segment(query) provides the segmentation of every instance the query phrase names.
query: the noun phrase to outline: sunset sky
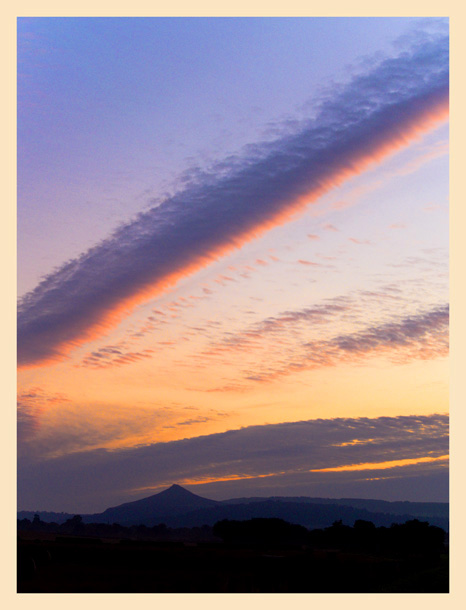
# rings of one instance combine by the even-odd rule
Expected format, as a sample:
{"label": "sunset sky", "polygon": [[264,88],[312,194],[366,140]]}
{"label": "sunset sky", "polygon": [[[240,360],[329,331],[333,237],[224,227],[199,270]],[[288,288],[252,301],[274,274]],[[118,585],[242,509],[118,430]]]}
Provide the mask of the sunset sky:
{"label": "sunset sky", "polygon": [[159,492],[175,482],[209,498],[279,495],[377,498],[389,500],[448,501],[448,326],[449,322],[448,245],[448,20],[434,18],[19,18],[18,35],[18,510],[93,512]]}

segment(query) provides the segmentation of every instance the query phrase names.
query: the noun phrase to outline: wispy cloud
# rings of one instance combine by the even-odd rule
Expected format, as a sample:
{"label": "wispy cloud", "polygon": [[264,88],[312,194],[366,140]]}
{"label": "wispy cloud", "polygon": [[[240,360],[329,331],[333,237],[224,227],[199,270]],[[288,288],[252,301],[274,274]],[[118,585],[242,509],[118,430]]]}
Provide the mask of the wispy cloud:
{"label": "wispy cloud", "polygon": [[178,421],[172,424],[164,425],[163,428],[166,429],[175,429],[188,426],[193,426],[211,421],[216,421],[230,416],[230,414],[223,412],[215,411],[211,409],[207,415],[201,415],[184,420]]}
{"label": "wispy cloud", "polygon": [[275,141],[257,145],[245,151],[244,155],[212,168],[211,172],[200,173],[194,182],[116,231],[113,235],[47,277],[20,302],[18,320],[18,361],[20,366],[30,366],[61,359],[76,346],[106,332],[117,324],[136,305],[175,284],[180,278],[197,270],[277,225],[286,222],[295,214],[327,192],[404,147],[448,118],[448,38],[437,38],[418,42],[397,57],[384,60],[368,72],[355,77],[346,86],[336,89],[323,100],[314,120],[301,125],[298,130]]}
{"label": "wispy cloud", "polygon": [[383,356],[395,363],[404,363],[419,359],[427,360],[447,356],[449,348],[449,307],[446,305],[429,311],[409,316],[403,319],[366,328],[360,331],[336,336],[328,340],[312,341],[293,349],[282,357],[279,365],[268,364],[263,370],[256,368],[245,371],[246,380],[267,382],[292,373],[349,363],[356,364],[369,357]]}
{"label": "wispy cloud", "polygon": [[323,225],[323,229],[327,231],[337,232],[340,230],[334,226],[334,225],[330,223],[325,223],[327,224]]}
{"label": "wispy cloud", "polygon": [[420,155],[409,162],[397,170],[396,175],[407,175],[413,173],[426,163],[434,159],[447,155],[449,150],[449,143],[444,141],[443,142],[437,143],[430,147],[422,151]]}
{"label": "wispy cloud", "polygon": [[[78,453],[40,462],[22,460],[18,483],[21,506],[27,507],[32,498],[47,508],[48,497],[54,497],[57,504],[66,503],[72,484],[75,496],[68,500],[75,510],[81,510],[79,503],[107,508],[109,501],[123,501],[129,498],[133,489],[153,489],[177,482],[205,483],[217,480],[251,480],[256,492],[262,476],[269,478],[267,485],[281,485],[284,478],[290,485],[303,480],[311,490],[313,484],[345,480],[352,472],[311,472],[315,470],[334,469],[366,463],[371,478],[378,477],[371,465],[382,468],[383,476],[387,476],[386,462],[408,460],[407,465],[419,461],[418,471],[412,466],[406,466],[408,474],[424,472],[426,468],[445,468],[445,464],[426,464],[426,458],[437,459],[448,454],[448,415],[425,416],[321,419],[271,425],[253,426],[223,433],[117,451],[102,450]],[[398,469],[397,475],[403,479],[403,470]],[[356,475],[362,477],[360,470]]]}
{"label": "wispy cloud", "polygon": [[18,393],[17,398],[17,420],[18,442],[20,443],[32,437],[40,428],[42,415],[52,406],[58,404],[60,405],[69,402],[69,398],[62,393],[51,393],[38,386],[33,386]]}
{"label": "wispy cloud", "polygon": [[155,350],[149,349],[144,349],[140,351],[126,351],[121,348],[107,346],[90,353],[84,357],[80,365],[81,366],[91,368],[105,368],[130,364],[145,359],[153,357]]}
{"label": "wispy cloud", "polygon": [[407,317],[401,321],[393,322],[376,327],[371,327],[364,331],[350,335],[342,335],[331,340],[329,344],[344,352],[355,354],[359,353],[364,354],[377,350],[389,350],[401,348],[409,348],[410,354],[413,348],[420,351],[429,350],[434,350],[437,355],[447,355],[448,348],[449,306],[445,305],[427,312]]}
{"label": "wispy cloud", "polygon": [[298,262],[299,264],[307,266],[319,267],[323,267],[326,266],[320,263],[317,263],[313,261],[309,261],[304,259],[299,259]]}
{"label": "wispy cloud", "polygon": [[360,245],[371,245],[371,244],[370,240],[363,240],[356,238],[350,237],[349,240],[350,241],[353,243]]}
{"label": "wispy cloud", "polygon": [[[227,357],[230,362],[235,354],[242,358],[238,363],[239,376],[220,386],[208,388],[210,392],[245,391],[245,385],[253,382],[268,383],[291,374],[347,364],[361,364],[374,357],[383,357],[396,364],[404,364],[418,359],[429,360],[447,356],[449,348],[449,306],[445,305],[418,310],[399,318],[398,311],[407,306],[406,295],[402,296],[396,286],[386,285],[377,290],[356,292],[334,298],[308,308],[286,311],[253,324],[242,331],[234,333],[226,332],[222,340],[211,343],[200,359],[206,365],[216,359]],[[366,315],[377,304],[378,311],[370,325]],[[340,332],[346,325],[348,332]]]}
{"label": "wispy cloud", "polygon": [[416,157],[402,166],[392,170],[386,171],[380,176],[368,180],[364,183],[354,187],[348,191],[344,198],[333,202],[330,207],[340,210],[349,207],[355,204],[364,196],[383,187],[390,181],[396,178],[413,173],[432,160],[448,154],[448,142],[441,142],[425,146],[420,146]]}

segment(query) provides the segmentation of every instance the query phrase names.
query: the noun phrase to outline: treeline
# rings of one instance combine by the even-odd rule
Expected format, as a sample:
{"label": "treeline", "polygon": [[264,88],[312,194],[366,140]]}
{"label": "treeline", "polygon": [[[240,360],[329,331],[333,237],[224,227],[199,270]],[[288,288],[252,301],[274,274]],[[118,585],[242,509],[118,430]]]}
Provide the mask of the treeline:
{"label": "treeline", "polygon": [[448,549],[444,529],[413,519],[404,523],[377,527],[371,521],[356,520],[351,527],[338,520],[329,527],[311,530],[278,518],[258,518],[241,521],[219,520],[213,527],[169,529],[163,523],[153,527],[139,526],[125,527],[118,524],[84,524],[78,515],[61,524],[41,522],[39,518],[18,520],[18,592],[41,593],[418,593],[447,593],[449,589],[449,572]]}
{"label": "treeline", "polygon": [[145,525],[129,526],[124,526],[117,523],[108,524],[102,523],[84,523],[80,515],[76,515],[61,524],[54,522],[43,522],[37,513],[32,520],[26,519],[17,519],[17,525],[19,536],[23,532],[49,533],[59,536],[74,536],[78,537],[128,539],[147,540],[188,540],[197,541],[201,540],[212,541],[212,527],[208,526],[189,528],[169,528],[163,523],[150,527]]}
{"label": "treeline", "polygon": [[379,553],[393,552],[404,554],[438,554],[446,551],[447,535],[443,529],[415,519],[407,521],[403,524],[394,523],[389,527],[382,526],[376,527],[372,522],[364,520],[356,520],[353,527],[343,524],[341,520],[335,521],[331,527],[310,530],[301,525],[293,524],[278,518],[255,518],[247,520],[221,520],[212,527],[205,525],[201,527],[185,528],[169,528],[163,523],[150,527],[144,525],[132,526],[123,526],[119,524],[84,523],[81,516],[77,515],[60,524],[52,522],[43,522],[37,514],[33,520],[25,519],[18,520],[18,532],[45,532],[59,536],[168,541],[172,540],[207,541],[221,540],[228,545],[262,547],[300,547]]}
{"label": "treeline", "polygon": [[213,534],[229,545],[248,546],[266,546],[271,544],[275,546],[303,546],[315,549],[346,551],[354,551],[375,554],[393,553],[398,554],[438,555],[447,551],[447,536],[443,529],[415,519],[402,524],[393,524],[389,527],[382,526],[377,527],[370,521],[356,520],[353,527],[344,525],[341,520],[334,522],[332,526],[326,528],[309,530],[299,525],[294,525],[280,519],[262,519],[258,518],[245,521],[222,520],[214,525]]}

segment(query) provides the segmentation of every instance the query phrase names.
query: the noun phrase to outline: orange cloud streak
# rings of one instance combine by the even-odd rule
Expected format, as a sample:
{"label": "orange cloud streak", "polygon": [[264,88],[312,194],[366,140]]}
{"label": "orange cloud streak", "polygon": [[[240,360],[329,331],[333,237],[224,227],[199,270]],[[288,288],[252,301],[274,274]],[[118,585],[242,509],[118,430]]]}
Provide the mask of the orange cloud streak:
{"label": "orange cloud streak", "polygon": [[336,472],[349,471],[372,470],[380,470],[421,463],[425,463],[441,461],[445,461],[449,459],[449,455],[444,455],[437,457],[429,457],[406,459],[374,463],[363,463],[350,465],[346,465],[337,467],[320,469],[314,469],[308,471],[310,472]]}
{"label": "orange cloud streak", "polygon": [[[178,484],[187,485],[202,485],[212,483],[246,480],[253,479],[265,478],[289,474],[285,471],[264,474],[244,475],[233,475],[221,477],[201,476],[194,478],[186,478],[178,479]],[[159,489],[164,489],[172,483],[168,482],[160,485],[136,488],[131,490],[132,492],[137,493],[145,491],[155,491]]]}
{"label": "orange cloud streak", "polygon": [[[449,455],[444,455],[437,457],[424,457],[375,463],[367,463],[352,465],[348,465],[331,468],[317,469],[313,469],[306,471],[281,471],[270,473],[248,475],[246,474],[235,474],[217,477],[208,475],[191,478],[183,478],[178,480],[178,483],[184,485],[203,485],[213,483],[259,479],[291,474],[297,472],[301,473],[306,472],[318,473],[369,470],[380,470],[425,463],[445,461],[449,460]],[[134,493],[150,491],[156,491],[160,489],[164,489],[172,483],[169,482],[155,486],[146,486],[130,490]]]}

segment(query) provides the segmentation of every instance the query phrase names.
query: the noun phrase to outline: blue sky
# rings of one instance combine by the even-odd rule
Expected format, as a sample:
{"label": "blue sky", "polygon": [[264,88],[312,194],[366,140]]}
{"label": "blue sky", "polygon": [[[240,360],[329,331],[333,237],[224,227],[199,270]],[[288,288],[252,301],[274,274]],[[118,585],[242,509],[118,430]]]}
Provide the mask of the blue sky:
{"label": "blue sky", "polygon": [[313,101],[335,82],[345,82],[351,72],[402,44],[399,39],[422,20],[364,18],[253,19],[126,18],[61,19],[27,18],[18,21],[19,180],[18,185],[19,294],[34,288],[41,276],[106,236],[112,229],[144,208],[161,193],[176,189],[183,173],[238,152],[244,146],[274,135],[289,123],[307,117]]}

